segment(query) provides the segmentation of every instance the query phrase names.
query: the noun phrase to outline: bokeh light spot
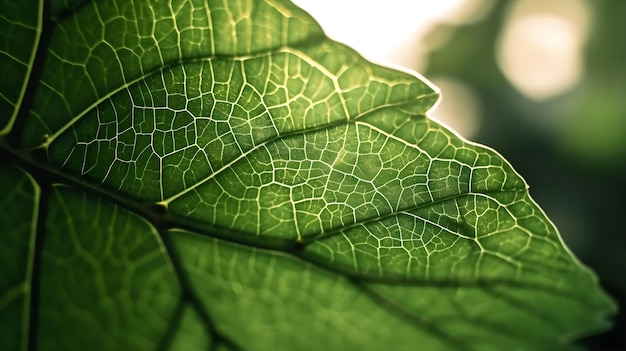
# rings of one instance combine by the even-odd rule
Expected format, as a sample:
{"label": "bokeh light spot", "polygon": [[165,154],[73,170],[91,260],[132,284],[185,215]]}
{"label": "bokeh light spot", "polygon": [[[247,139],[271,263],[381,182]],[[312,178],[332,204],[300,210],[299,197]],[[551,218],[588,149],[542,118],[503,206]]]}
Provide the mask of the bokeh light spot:
{"label": "bokeh light spot", "polygon": [[580,0],[556,1],[562,7],[557,7],[551,2],[532,0],[517,0],[510,10],[509,18],[498,40],[496,48],[496,58],[500,68],[512,85],[523,95],[536,101],[546,100],[560,95],[572,89],[583,77],[583,50],[589,23],[589,18],[585,9],[586,3]]}

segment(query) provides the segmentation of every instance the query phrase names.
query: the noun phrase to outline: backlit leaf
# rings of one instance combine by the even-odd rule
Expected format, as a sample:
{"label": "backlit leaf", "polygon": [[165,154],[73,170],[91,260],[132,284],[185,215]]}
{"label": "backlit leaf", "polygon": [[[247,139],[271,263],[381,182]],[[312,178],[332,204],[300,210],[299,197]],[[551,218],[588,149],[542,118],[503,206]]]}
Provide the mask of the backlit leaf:
{"label": "backlit leaf", "polygon": [[530,197],[526,183],[496,151],[468,142],[426,116],[439,95],[433,87],[414,76],[368,63],[350,48],[328,39],[310,16],[287,1],[176,1],[160,2],[115,0],[107,1],[50,1],[19,6],[4,0],[0,18],[1,107],[0,221],[0,349],[85,350],[208,350],[416,350],[551,348],[607,327],[615,305],[600,289],[594,275],[574,258],[561,241],[556,229]]}

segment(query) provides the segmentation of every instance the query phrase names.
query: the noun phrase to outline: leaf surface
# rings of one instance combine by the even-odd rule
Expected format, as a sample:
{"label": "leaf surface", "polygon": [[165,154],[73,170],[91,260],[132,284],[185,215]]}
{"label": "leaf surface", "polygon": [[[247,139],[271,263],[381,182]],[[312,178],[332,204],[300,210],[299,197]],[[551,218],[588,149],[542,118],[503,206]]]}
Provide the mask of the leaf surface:
{"label": "leaf surface", "polygon": [[[371,64],[344,45],[329,40],[310,16],[286,1],[175,1],[159,3],[121,1],[53,2],[18,8],[5,1],[0,33],[3,68],[1,139],[2,266],[8,267],[0,282],[1,347],[9,349],[150,349],[297,350],[342,349],[449,350],[553,347],[606,327],[615,305],[599,288],[595,276],[571,255],[551,222],[529,196],[526,183],[501,156],[492,150],[466,141],[426,116],[439,95],[433,87],[412,75]],[[27,39],[16,42],[17,31]]]}

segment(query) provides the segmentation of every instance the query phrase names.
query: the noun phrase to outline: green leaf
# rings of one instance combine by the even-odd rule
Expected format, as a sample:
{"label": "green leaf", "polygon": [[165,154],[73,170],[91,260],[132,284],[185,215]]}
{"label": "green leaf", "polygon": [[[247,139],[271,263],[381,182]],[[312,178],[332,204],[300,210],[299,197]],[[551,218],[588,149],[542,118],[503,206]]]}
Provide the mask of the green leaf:
{"label": "green leaf", "polygon": [[33,179],[21,170],[3,163],[0,169],[0,192],[2,196],[0,200],[0,233],[1,231],[0,264],[2,271],[0,278],[0,330],[0,345],[3,349],[12,350],[26,349],[27,344],[30,318],[31,284],[33,277],[33,268],[34,252],[36,237],[35,232],[39,206],[40,189]]}
{"label": "green leaf", "polygon": [[500,155],[486,147],[470,143],[426,116],[439,94],[417,77],[369,63],[348,47],[328,39],[310,16],[287,1],[100,1],[45,1],[19,6],[4,0],[0,18],[0,124],[0,220],[0,349],[210,350],[415,350],[553,348],[608,327],[616,306],[599,287],[595,276],[569,253],[551,222],[529,196],[526,183]]}

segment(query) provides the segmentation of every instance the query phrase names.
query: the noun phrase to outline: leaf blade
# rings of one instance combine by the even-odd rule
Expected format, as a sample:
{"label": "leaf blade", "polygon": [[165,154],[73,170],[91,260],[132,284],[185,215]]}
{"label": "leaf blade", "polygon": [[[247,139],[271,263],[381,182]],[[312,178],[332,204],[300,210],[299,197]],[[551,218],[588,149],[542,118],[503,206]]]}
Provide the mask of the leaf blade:
{"label": "leaf blade", "polygon": [[[110,340],[138,348],[169,347],[206,347],[230,349],[343,348],[359,345],[363,349],[413,349],[417,342],[429,349],[494,348],[512,344],[530,347],[544,343],[552,345],[606,326],[605,318],[615,311],[615,305],[599,288],[595,277],[570,254],[550,221],[529,196],[526,183],[501,156],[490,149],[471,144],[425,116],[437,97],[436,89],[414,76],[373,65],[345,46],[326,39],[313,19],[287,1],[191,1],[154,5],[120,0],[106,3],[73,1],[66,10],[54,2],[51,19],[54,25],[39,87],[23,121],[22,147],[42,150],[45,158],[1,144],[36,180],[36,184],[54,195],[44,205],[49,212],[44,237],[39,330],[40,343],[53,347],[56,336],[78,348],[92,340]],[[164,273],[163,283],[146,282],[166,292],[153,309],[142,309],[140,315],[159,314],[155,323],[142,324],[130,308],[120,310],[131,321],[123,332],[112,322],[119,313],[87,299],[114,301],[125,291],[149,291],[149,287],[123,288],[102,294],[102,286],[129,274],[133,260],[114,267],[99,247],[102,239],[121,249],[132,231],[147,242],[157,261],[145,276]],[[62,252],[82,257],[85,264],[62,270]],[[81,340],[73,340],[67,330],[53,329],[60,322],[82,330]],[[535,327],[524,334],[514,333],[521,323],[506,317],[509,312]],[[79,323],[81,309],[92,315],[92,325]],[[90,248],[62,246],[68,236]],[[64,294],[74,296],[82,291],[86,295],[68,302]],[[108,267],[86,275],[87,267]],[[102,342],[100,349],[114,348],[113,344]],[[60,187],[55,182],[71,184],[75,189]],[[573,298],[563,302],[557,298],[562,294]],[[311,276],[320,281],[319,287],[310,283]],[[173,242],[159,243],[160,234]],[[60,306],[72,312],[63,316]],[[319,310],[306,304],[314,300]],[[257,299],[264,302],[255,312]]]}
{"label": "leaf blade", "polygon": [[10,2],[6,0],[1,3],[2,15],[0,19],[0,26],[2,30],[0,36],[0,66],[3,70],[0,79],[0,84],[3,88],[0,92],[0,136],[8,134],[12,129],[21,105],[25,96],[28,83],[31,76],[33,65],[43,26],[44,6],[42,1],[32,0],[22,6]]}
{"label": "leaf blade", "polygon": [[86,195],[68,187],[54,187],[49,202],[49,212],[46,224],[46,235],[43,247],[38,308],[38,347],[46,349],[82,349],[86,347],[104,350],[119,349],[155,349],[170,322],[180,294],[180,289],[172,267],[154,229],[140,218],[114,205]]}
{"label": "leaf blade", "polygon": [[0,249],[1,253],[0,258],[2,268],[2,275],[0,279],[0,323],[3,327],[0,332],[0,343],[4,349],[27,350],[29,346],[29,327],[31,314],[30,305],[32,297],[33,275],[33,261],[40,196],[40,188],[30,176],[22,170],[2,163],[0,170],[0,190],[4,196],[0,204],[3,210],[0,216],[1,230],[4,234],[1,239]]}
{"label": "leaf blade", "polygon": [[[203,302],[216,318],[220,329],[244,349],[271,350],[278,346],[285,349],[317,350],[321,348],[340,349],[356,346],[372,350],[389,347],[399,350],[413,350],[416,341],[428,349],[448,349],[458,341],[433,338],[427,333],[415,328],[392,313],[379,309],[373,301],[359,293],[358,288],[343,278],[281,253],[245,247],[180,231],[171,233],[176,249],[186,254],[184,265],[197,290],[205,292]],[[301,313],[303,309],[311,309],[311,313]],[[325,335],[321,339],[314,335]],[[202,249],[209,247],[209,252]],[[367,336],[368,332],[376,335]]]}

